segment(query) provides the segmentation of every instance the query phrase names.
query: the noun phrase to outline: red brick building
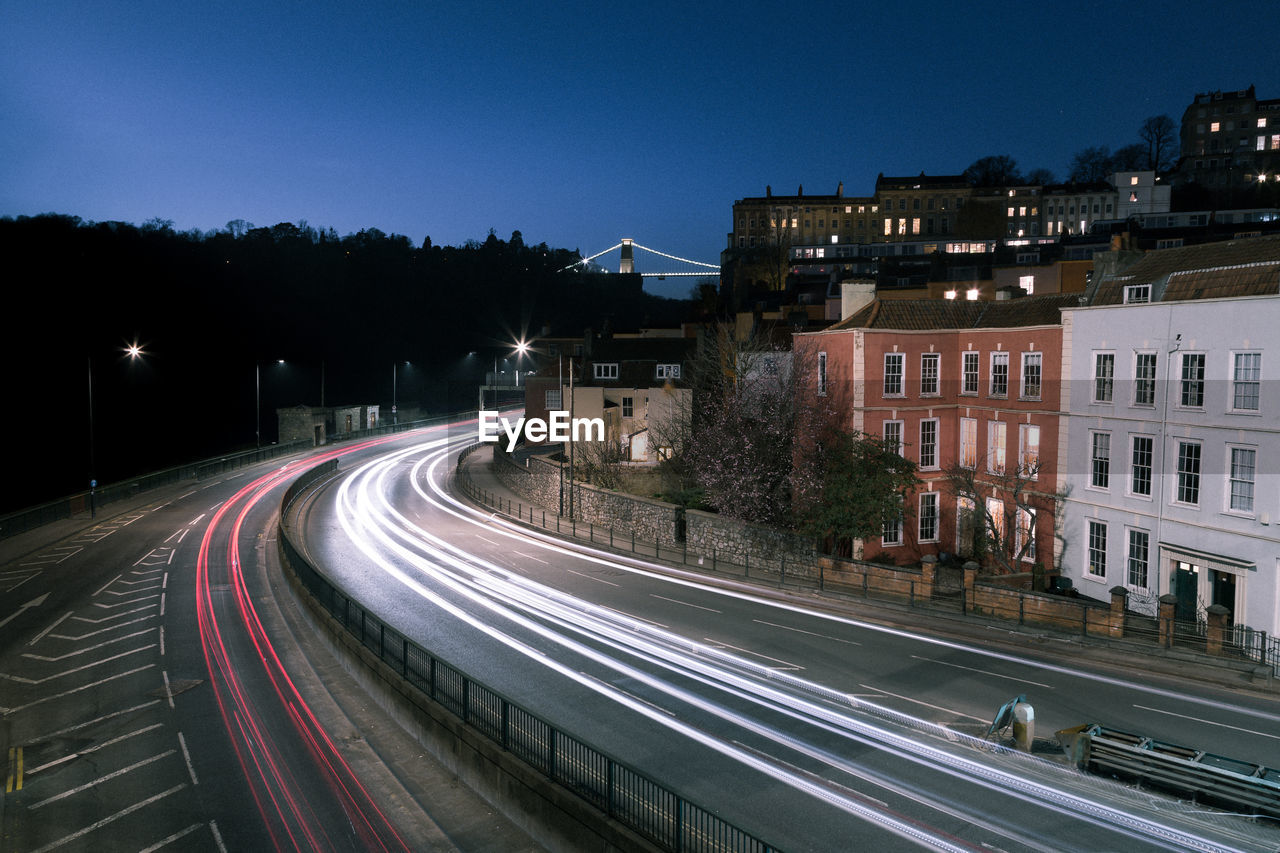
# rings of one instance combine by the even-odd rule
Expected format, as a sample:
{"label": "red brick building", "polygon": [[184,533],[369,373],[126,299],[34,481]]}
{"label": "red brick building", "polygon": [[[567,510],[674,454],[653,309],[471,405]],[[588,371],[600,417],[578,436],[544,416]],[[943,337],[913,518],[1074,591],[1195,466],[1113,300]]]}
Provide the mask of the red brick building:
{"label": "red brick building", "polygon": [[[1059,308],[1078,305],[1078,296],[1058,294],[990,302],[935,300],[875,300],[828,330],[796,336],[795,345],[803,363],[814,365],[814,391],[834,397],[840,411],[847,411],[849,429],[899,441],[903,455],[917,464],[922,485],[905,499],[903,520],[886,526],[883,536],[862,543],[863,557],[886,553],[902,564],[928,554],[970,554],[972,511],[982,508],[1016,526],[1011,542],[1016,565],[1054,564],[1054,527],[1061,401],[1062,326]],[[946,473],[956,463],[965,466],[989,491],[978,496],[985,506],[973,507],[974,500],[958,499]],[[1020,465],[1035,472],[1020,501],[1005,493],[1009,475]],[[1024,553],[1020,545],[1032,538]]]}

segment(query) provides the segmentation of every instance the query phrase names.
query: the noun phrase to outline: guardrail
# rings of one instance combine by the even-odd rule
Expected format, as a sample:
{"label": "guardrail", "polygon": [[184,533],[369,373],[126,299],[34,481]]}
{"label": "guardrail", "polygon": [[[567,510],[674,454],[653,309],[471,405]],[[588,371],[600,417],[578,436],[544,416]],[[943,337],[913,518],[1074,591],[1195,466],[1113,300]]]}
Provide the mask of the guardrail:
{"label": "guardrail", "polygon": [[666,786],[556,727],[408,639],[316,569],[294,542],[286,522],[290,503],[309,486],[337,470],[336,459],[303,474],[287,491],[282,506],[278,540],[282,559],[318,604],[354,638],[408,684],[516,758],[600,811],[663,849],[680,853],[771,853],[777,849],[684,798]]}
{"label": "guardrail", "polygon": [[1081,769],[1113,774],[1248,814],[1280,818],[1280,772],[1254,763],[1212,754],[1193,748],[1163,742],[1139,735],[1105,728],[1096,724],[1088,724],[1057,732],[1058,739]]}

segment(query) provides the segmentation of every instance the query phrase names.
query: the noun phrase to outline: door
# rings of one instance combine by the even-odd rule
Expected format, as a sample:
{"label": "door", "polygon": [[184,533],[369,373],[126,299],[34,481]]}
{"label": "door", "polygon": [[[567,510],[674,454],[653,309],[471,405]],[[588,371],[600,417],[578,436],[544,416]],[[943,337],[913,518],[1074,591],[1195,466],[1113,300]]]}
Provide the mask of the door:
{"label": "door", "polygon": [[1210,575],[1211,586],[1212,604],[1220,605],[1228,609],[1231,613],[1230,619],[1234,623],[1234,611],[1236,604],[1236,575],[1218,570],[1211,570]]}
{"label": "door", "polygon": [[1177,598],[1177,602],[1175,614],[1175,619],[1190,621],[1196,618],[1200,566],[1193,564],[1174,560],[1173,587],[1173,593]]}

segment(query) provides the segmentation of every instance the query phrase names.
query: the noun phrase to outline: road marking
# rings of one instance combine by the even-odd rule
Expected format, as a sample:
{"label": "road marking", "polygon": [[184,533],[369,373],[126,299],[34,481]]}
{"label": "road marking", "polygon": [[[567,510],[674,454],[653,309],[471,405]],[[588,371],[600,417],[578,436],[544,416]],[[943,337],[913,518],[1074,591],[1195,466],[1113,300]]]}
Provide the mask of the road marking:
{"label": "road marking", "polygon": [[117,737],[94,746],[83,749],[46,763],[37,767],[31,768],[27,771],[27,775],[31,775],[72,760],[94,753],[114,744],[159,728],[163,728],[164,723],[158,723]]}
{"label": "road marking", "polygon": [[837,642],[859,646],[863,645],[862,643],[845,639],[838,638],[823,634],[788,626],[757,619],[752,620],[757,623],[787,630]]}
{"label": "road marking", "polygon": [[1052,686],[1042,683],[1029,680],[1000,674],[984,670],[943,661],[931,658],[914,655],[911,655],[913,659],[924,661],[978,673],[998,678],[1010,680],[1028,684],[1052,690]]}
{"label": "road marking", "polygon": [[707,637],[703,640],[718,647],[732,649],[736,651],[766,660],[774,661],[785,666],[780,667],[770,667],[773,669],[779,669],[800,670],[806,667],[780,659],[769,656]]}
{"label": "road marking", "polygon": [[549,562],[519,551],[514,551],[513,549],[513,553],[531,560],[541,563],[545,565],[549,565]]}
{"label": "road marking", "polygon": [[8,771],[5,790],[6,794],[21,790],[23,785],[23,747],[11,747],[8,752]]}
{"label": "road marking", "polygon": [[134,633],[118,637],[81,649],[76,650],[59,656],[46,656],[23,652],[22,657],[47,662],[55,662],[94,651],[105,647],[111,644],[134,638],[150,632],[155,629],[148,628]]}
{"label": "road marking", "polygon": [[84,722],[78,723],[34,739],[33,742],[53,739],[70,733],[120,716],[132,714],[158,704],[160,700],[156,699],[145,703],[101,716]]}
{"label": "road marking", "polygon": [[11,592],[17,589],[22,585],[32,579],[39,576],[43,571],[39,569],[34,570],[20,571],[13,571],[0,573],[0,591],[5,592]]}
{"label": "road marking", "polygon": [[485,537],[477,534],[476,538],[480,539],[496,547],[503,548],[503,546],[499,543]]}
{"label": "road marking", "polygon": [[110,581],[109,581],[102,587],[92,594],[92,598],[98,596],[114,583],[122,577],[122,575],[118,575]]}
{"label": "road marking", "polygon": [[1248,729],[1232,725],[1205,719],[1176,713],[1152,707],[1134,704],[1133,707],[1158,713],[1198,722],[1217,726],[1251,734],[1263,736],[1274,739],[1280,739],[1280,735]]}
{"label": "road marking", "polygon": [[56,620],[43,631],[30,641],[29,640],[28,646],[33,646],[42,639],[60,624],[72,615],[73,611],[69,611]]}
{"label": "road marking", "polygon": [[74,620],[86,622],[93,624],[99,624],[117,619],[147,610],[152,609],[157,605],[146,605],[135,610],[104,617],[100,619],[94,619],[75,615]]}
{"label": "road marking", "polygon": [[84,640],[96,635],[117,630],[121,627],[125,627],[129,625],[157,618],[155,614],[143,616],[120,623],[115,625],[94,630],[84,634],[76,635],[50,634],[51,638],[73,641],[77,641]]}
{"label": "road marking", "polygon": [[49,804],[66,798],[90,789],[125,774],[175,754],[175,750],[170,749],[164,752],[109,773],[85,784],[66,790],[28,806],[28,810],[36,810]]}
{"label": "road marking", "polygon": [[95,602],[94,606],[104,609],[112,609],[117,607],[128,606],[161,597],[158,595],[151,595],[125,602],[119,602],[115,604],[106,604],[99,602]]}
{"label": "road marking", "polygon": [[880,689],[870,685],[860,683],[859,686],[869,690],[876,691],[885,695],[924,706],[956,716],[964,717],[981,722],[990,722],[985,718],[977,717],[940,706],[935,705]]}
{"label": "road marking", "polygon": [[154,853],[162,848],[203,827],[203,824],[193,824],[185,829],[173,834],[151,846],[143,849],[138,853]]}
{"label": "road marking", "polygon": [[199,785],[198,781],[190,755],[182,732],[178,732],[178,736],[180,744],[189,772],[193,785]]}
{"label": "road marking", "polygon": [[63,846],[134,812],[144,808],[170,795],[186,788],[186,783],[182,783],[169,789],[128,807],[95,823],[31,852],[32,853],[45,853]]}
{"label": "road marking", "polygon": [[593,580],[617,587],[620,584],[613,582],[571,569],[566,569],[567,572],[572,573],[581,577]]}
{"label": "road marking", "polygon": [[711,608],[682,601],[654,594],[650,594],[650,596],[656,598],[694,608],[716,613],[721,613],[722,611]]}

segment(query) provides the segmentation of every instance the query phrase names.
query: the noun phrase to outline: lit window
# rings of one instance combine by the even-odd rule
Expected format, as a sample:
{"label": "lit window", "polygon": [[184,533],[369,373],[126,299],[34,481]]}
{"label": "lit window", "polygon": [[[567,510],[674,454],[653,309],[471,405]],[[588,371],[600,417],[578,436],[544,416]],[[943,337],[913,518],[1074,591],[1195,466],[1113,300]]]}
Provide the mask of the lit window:
{"label": "lit window", "polygon": [[1198,505],[1201,465],[1201,444],[1197,442],[1179,441],[1178,446],[1176,491],[1175,501],[1183,504]]}
{"label": "lit window", "polygon": [[1019,277],[1019,287],[1024,290],[1026,294],[1031,295],[1034,293],[1035,278],[1031,275]]}
{"label": "lit window", "polygon": [[966,296],[967,301],[977,301],[979,298],[979,288],[972,288],[967,291]]}
{"label": "lit window", "polygon": [[999,421],[990,421],[988,431],[988,472],[999,474],[1004,473],[1006,464],[1006,453],[1007,423]]}
{"label": "lit window", "polygon": [[977,420],[973,418],[960,418],[961,443],[960,465],[966,468],[972,469],[976,468],[977,456]]}
{"label": "lit window", "polygon": [[884,359],[884,379],[883,392],[884,396],[903,396],[903,370],[905,357],[903,353],[886,353]]}
{"label": "lit window", "polygon": [[1130,179],[1131,186],[1135,186],[1139,184],[1139,179],[1137,175],[1133,175]]}
{"label": "lit window", "polygon": [[1035,512],[1019,506],[1016,511],[1015,552],[1024,562],[1034,562],[1036,558],[1035,525]]}
{"label": "lit window", "polygon": [[1240,411],[1259,411],[1261,353],[1255,352],[1249,353],[1235,353],[1233,357],[1233,409]]}
{"label": "lit window", "polygon": [[1039,425],[1021,424],[1019,428],[1020,455],[1019,462],[1022,474],[1031,479],[1037,479],[1040,462],[1040,429]]}
{"label": "lit window", "polygon": [[921,355],[921,395],[937,395],[939,391],[940,353],[926,353]]}
{"label": "lit window", "polygon": [[1101,578],[1106,576],[1107,526],[1105,522],[1090,520],[1088,524],[1088,539],[1086,572],[1090,575]]}
{"label": "lit window", "polygon": [[955,289],[945,291],[944,298],[951,300],[956,300],[958,293]]}
{"label": "lit window", "polygon": [[1210,132],[1214,133],[1219,132],[1220,128],[1220,122],[1212,122],[1210,125]]}
{"label": "lit window", "polygon": [[1261,128],[1265,128],[1267,125],[1267,119],[1264,117],[1259,117],[1256,123],[1256,127]]}
{"label": "lit window", "polygon": [[1008,393],[1009,365],[1009,354],[1005,352],[992,352],[991,357],[991,367],[989,396],[996,397],[1006,397]]}

